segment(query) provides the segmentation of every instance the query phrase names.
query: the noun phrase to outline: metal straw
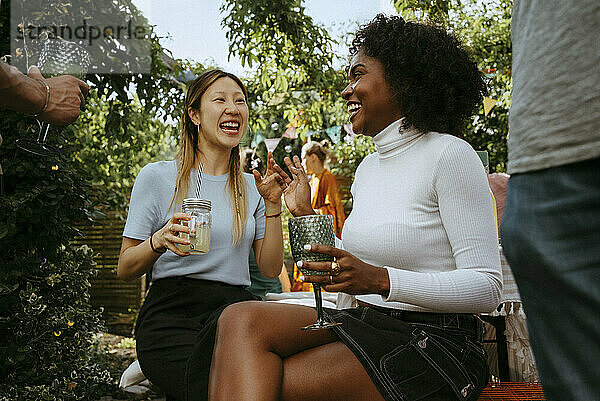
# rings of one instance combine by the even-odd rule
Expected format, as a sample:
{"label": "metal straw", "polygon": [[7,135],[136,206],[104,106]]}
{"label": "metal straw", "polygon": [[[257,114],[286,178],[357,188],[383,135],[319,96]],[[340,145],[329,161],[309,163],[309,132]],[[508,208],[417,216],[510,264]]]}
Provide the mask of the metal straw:
{"label": "metal straw", "polygon": [[196,198],[200,198],[201,177],[203,166],[202,161],[201,163],[200,161],[199,167],[197,173],[196,188],[195,192],[195,196]]}

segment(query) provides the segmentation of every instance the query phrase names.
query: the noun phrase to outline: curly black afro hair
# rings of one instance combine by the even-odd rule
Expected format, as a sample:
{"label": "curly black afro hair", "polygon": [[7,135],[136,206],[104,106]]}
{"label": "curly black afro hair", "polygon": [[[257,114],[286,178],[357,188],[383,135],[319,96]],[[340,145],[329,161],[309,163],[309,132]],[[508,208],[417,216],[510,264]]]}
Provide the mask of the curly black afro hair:
{"label": "curly black afro hair", "polygon": [[483,76],[458,39],[437,26],[414,22],[407,22],[399,16],[386,16],[380,13],[369,23],[360,28],[350,47],[350,54],[354,55],[361,50],[365,55],[376,59],[383,64],[386,81],[394,94],[406,123],[424,132],[431,131],[447,133],[460,136],[466,123],[482,100],[487,91]]}

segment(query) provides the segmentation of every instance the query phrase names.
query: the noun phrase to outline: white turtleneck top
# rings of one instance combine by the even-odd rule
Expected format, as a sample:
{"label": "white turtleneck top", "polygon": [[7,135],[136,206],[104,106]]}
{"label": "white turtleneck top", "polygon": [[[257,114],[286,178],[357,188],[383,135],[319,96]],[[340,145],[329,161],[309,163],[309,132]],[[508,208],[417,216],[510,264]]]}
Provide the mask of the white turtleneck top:
{"label": "white turtleneck top", "polygon": [[359,300],[380,306],[417,311],[479,313],[492,311],[500,303],[502,278],[493,206],[486,174],[479,157],[468,143],[452,135],[431,132],[423,134],[403,127],[399,119],[374,137],[377,152],[366,157],[358,167],[352,187],[353,209],[343,228],[342,239],[343,248],[367,263],[387,268],[390,280],[390,291],[387,299],[375,294],[355,296]]}

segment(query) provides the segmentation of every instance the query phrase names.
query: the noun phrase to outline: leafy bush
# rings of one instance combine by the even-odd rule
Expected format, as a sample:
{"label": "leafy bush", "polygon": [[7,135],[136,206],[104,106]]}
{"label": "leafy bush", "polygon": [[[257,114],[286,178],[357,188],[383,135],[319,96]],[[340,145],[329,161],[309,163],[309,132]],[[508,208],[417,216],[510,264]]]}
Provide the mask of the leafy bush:
{"label": "leafy bush", "polygon": [[136,349],[136,340],[132,338],[128,337],[123,337],[125,338],[121,339],[119,343],[115,345],[116,348],[131,349]]}
{"label": "leafy bush", "polygon": [[[95,272],[91,249],[74,245],[72,240],[82,235],[77,228],[90,222],[94,214],[90,200],[122,210],[133,177],[147,157],[169,151],[169,142],[162,141],[171,134],[167,126],[157,123],[156,116],[164,122],[174,115],[183,96],[183,87],[172,77],[184,67],[174,60],[168,67],[163,60],[168,60],[154,33],[150,39],[152,58],[152,74],[107,75],[91,74],[86,77],[94,89],[88,100],[88,109],[75,124],[63,129],[51,128],[49,144],[59,149],[59,153],[50,157],[40,157],[24,152],[15,145],[18,138],[36,139],[37,125],[35,120],[16,113],[0,111],[0,129],[4,142],[0,148],[0,162],[4,171],[6,193],[0,200],[0,400],[94,400],[103,394],[111,380],[105,361],[97,356],[93,336],[104,329],[99,312],[89,305],[89,279]],[[119,16],[124,22],[132,18],[142,24],[143,19],[129,0],[117,0],[108,4],[82,0],[68,3],[45,2],[40,12],[30,15],[34,19],[52,15],[56,26],[79,23],[82,10]],[[0,2],[0,35],[9,38],[10,0]],[[0,42],[0,56],[10,54],[10,41]],[[106,54],[95,54],[93,58],[112,57],[114,46],[107,42]],[[36,52],[21,43],[14,43],[34,59]],[[130,54],[119,48],[119,58]]]}
{"label": "leafy bush", "polygon": [[[88,96],[86,109],[79,118],[72,140],[77,146],[73,155],[76,162],[85,166],[92,183],[91,197],[95,205],[105,211],[114,211],[118,217],[125,218],[132,186],[135,178],[143,166],[153,161],[173,159],[176,152],[174,139],[177,135],[176,127],[163,122],[144,110],[136,97],[126,104],[99,98],[96,90],[92,90]],[[123,117],[115,118],[114,114],[118,115]]]}
{"label": "leafy bush", "polygon": [[53,131],[50,143],[61,148],[61,153],[50,157],[41,157],[29,154],[16,147],[16,139],[32,135],[32,121],[14,113],[0,111],[0,130],[5,138],[0,150],[0,158],[5,175],[6,193],[1,199],[0,218],[0,348],[0,400],[89,400],[99,396],[110,379],[108,371],[93,360],[93,335],[103,329],[99,310],[94,310],[89,304],[89,278],[95,273],[92,251],[87,246],[73,247],[69,241],[79,234],[74,226],[78,223],[90,221],[92,214],[87,196],[89,186],[84,179],[86,173],[70,163],[70,147],[64,140],[64,132]]}

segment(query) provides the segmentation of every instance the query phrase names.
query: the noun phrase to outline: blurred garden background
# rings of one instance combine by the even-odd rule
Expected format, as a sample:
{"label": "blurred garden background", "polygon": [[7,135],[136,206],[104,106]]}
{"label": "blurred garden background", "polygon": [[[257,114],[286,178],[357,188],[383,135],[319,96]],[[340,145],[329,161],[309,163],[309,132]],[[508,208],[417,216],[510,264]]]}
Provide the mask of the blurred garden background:
{"label": "blurred garden background", "polygon": [[[135,357],[131,331],[146,288],[145,278],[129,283],[117,281],[115,272],[130,191],[137,173],[146,163],[174,158],[179,136],[178,120],[187,83],[205,70],[220,66],[212,59],[183,59],[175,57],[165,43],[169,42],[131,0],[55,0],[45,2],[39,13],[23,16],[25,27],[46,15],[55,17],[57,27],[82,18],[73,10],[110,14],[148,26],[147,44],[151,50],[151,67],[148,74],[88,74],[86,79],[92,88],[84,111],[76,123],[65,128],[54,128],[48,141],[61,152],[45,158],[25,153],[16,146],[16,139],[37,135],[37,121],[18,113],[0,110],[0,162],[4,176],[4,192],[0,197],[0,400],[95,400],[108,397],[145,399],[151,395],[127,395],[117,389],[119,375]],[[355,136],[348,127],[346,104],[339,96],[347,80],[348,53],[336,53],[348,44],[360,21],[349,21],[340,28],[316,22],[302,0],[214,0],[220,7],[219,21],[228,42],[229,55],[238,59],[244,69],[241,77],[249,89],[250,128],[242,140],[243,148],[253,148],[266,161],[267,144],[274,147],[275,158],[280,164],[285,156],[299,155],[305,141],[328,139],[332,144],[331,171],[338,177],[347,214],[353,206],[349,191],[355,169],[365,155],[375,151],[370,138]],[[477,150],[488,151],[491,172],[505,172],[507,157],[506,143],[511,84],[511,51],[510,28],[511,0],[401,0],[389,2],[390,9],[408,19],[433,20],[461,37],[488,79],[489,96],[467,128],[465,139]],[[8,64],[30,53],[26,43],[10,43],[10,14],[18,0],[0,1],[0,55]],[[105,38],[100,54],[92,54],[93,61],[108,57],[126,57],[132,50]],[[156,7],[172,7],[164,1]]]}

